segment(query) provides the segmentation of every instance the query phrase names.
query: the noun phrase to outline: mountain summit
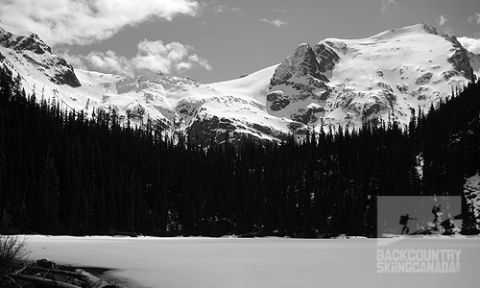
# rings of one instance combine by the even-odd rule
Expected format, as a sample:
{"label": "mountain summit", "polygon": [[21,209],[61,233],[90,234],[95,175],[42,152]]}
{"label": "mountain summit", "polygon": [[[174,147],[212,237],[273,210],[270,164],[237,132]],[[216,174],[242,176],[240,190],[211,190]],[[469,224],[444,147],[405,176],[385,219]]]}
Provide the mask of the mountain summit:
{"label": "mountain summit", "polygon": [[33,77],[39,80],[47,80],[57,85],[68,85],[72,87],[79,87],[81,84],[76,76],[72,66],[67,63],[64,59],[52,54],[52,49],[46,44],[35,34],[22,31],[5,25],[0,22],[0,60],[9,66],[14,70],[21,75],[24,81],[29,82],[29,77]]}
{"label": "mountain summit", "polygon": [[[267,99],[270,109],[275,115],[292,119],[309,125],[330,124],[359,126],[365,121],[392,120],[402,123],[407,123],[412,115],[418,108],[427,109],[430,105],[450,95],[452,88],[464,86],[473,76],[467,52],[455,38],[438,33],[436,29],[423,24],[390,30],[368,38],[356,40],[334,39],[325,39],[312,48],[299,48],[277,68],[268,89]],[[316,57],[302,55],[301,50],[308,50],[310,56],[313,52]],[[308,59],[309,65],[289,65],[298,62],[303,63]],[[315,67],[314,72],[311,68],[309,73],[305,73],[305,67]]]}
{"label": "mountain summit", "polygon": [[472,66],[479,64],[478,59],[467,52],[455,37],[441,34],[435,28],[422,24],[386,31],[368,38],[353,40],[331,38],[323,40],[314,45],[302,44],[280,63],[236,80],[207,84],[202,84],[190,79],[154,73],[141,75],[123,76],[74,69],[64,59],[53,54],[51,48],[35,35],[0,24],[0,62],[20,76],[27,94],[33,92],[44,98],[54,98],[66,109],[84,110],[88,114],[98,110],[115,111],[121,119],[139,125],[149,122],[162,128],[184,131],[204,142],[238,138],[244,136],[272,140],[282,140],[290,133],[303,134],[309,129],[340,125],[359,128],[364,122],[395,121],[404,125],[421,109],[425,110],[442,99],[450,96],[452,89],[465,85],[474,77]]}

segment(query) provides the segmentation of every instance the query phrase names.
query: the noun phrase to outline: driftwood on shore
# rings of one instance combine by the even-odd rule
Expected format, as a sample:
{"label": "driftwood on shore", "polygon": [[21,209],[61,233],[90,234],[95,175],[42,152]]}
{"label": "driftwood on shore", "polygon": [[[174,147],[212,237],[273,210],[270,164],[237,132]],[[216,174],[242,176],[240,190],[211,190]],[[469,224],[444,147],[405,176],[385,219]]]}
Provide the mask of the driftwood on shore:
{"label": "driftwood on shore", "polygon": [[[47,260],[43,259],[32,263],[18,264],[14,267],[11,267],[11,272],[3,275],[3,279],[0,280],[0,287],[30,288],[43,287],[74,288],[120,288],[120,286],[103,279],[101,279],[89,273],[82,269],[78,269],[68,266],[59,265]],[[8,286],[4,286],[5,282]]]}

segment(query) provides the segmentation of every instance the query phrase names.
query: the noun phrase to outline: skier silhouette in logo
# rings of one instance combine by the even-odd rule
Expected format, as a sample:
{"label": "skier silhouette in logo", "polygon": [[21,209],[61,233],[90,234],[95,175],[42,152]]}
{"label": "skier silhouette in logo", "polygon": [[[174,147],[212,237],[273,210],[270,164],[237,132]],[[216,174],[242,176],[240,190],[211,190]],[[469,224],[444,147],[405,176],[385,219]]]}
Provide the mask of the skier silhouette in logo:
{"label": "skier silhouette in logo", "polygon": [[416,218],[411,218],[409,214],[408,213],[400,216],[400,220],[399,225],[400,223],[403,227],[402,228],[401,235],[404,235],[409,233],[408,221],[411,220],[416,220]]}
{"label": "skier silhouette in logo", "polygon": [[447,219],[441,223],[440,224],[443,228],[444,232],[442,233],[445,235],[453,235],[454,233],[455,225],[453,221],[449,218]]}
{"label": "skier silhouette in logo", "polygon": [[434,231],[438,231],[438,225],[441,220],[440,219],[441,214],[442,214],[440,205],[436,204],[435,204],[432,209],[432,214],[434,214],[433,225],[433,229]]}

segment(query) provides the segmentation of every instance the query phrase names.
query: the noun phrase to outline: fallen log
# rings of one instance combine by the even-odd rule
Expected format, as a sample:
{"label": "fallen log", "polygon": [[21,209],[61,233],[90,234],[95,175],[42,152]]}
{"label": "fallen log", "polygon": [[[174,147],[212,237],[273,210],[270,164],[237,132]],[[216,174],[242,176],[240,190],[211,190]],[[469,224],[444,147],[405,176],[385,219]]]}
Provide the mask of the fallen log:
{"label": "fallen log", "polygon": [[[39,284],[51,287],[67,287],[71,288],[75,287],[116,288],[121,287],[109,281],[96,276],[82,269],[69,266],[58,265],[53,262],[43,259],[36,262],[10,265],[13,271],[10,273],[5,275],[11,284],[18,288],[22,287],[21,285],[34,284]],[[18,279],[16,282],[14,278]]]}
{"label": "fallen log", "polygon": [[52,274],[60,274],[72,277],[81,278],[86,277],[82,273],[65,270],[59,269],[61,268],[52,269],[36,266],[24,266],[23,268],[19,270],[14,272],[13,274],[20,274],[24,271],[28,271],[45,272]]}
{"label": "fallen log", "polygon": [[50,285],[51,287],[70,288],[82,288],[82,287],[75,285],[45,278],[38,277],[34,276],[19,274],[11,274],[11,277],[15,279],[23,280],[28,281],[35,283],[47,285]]}

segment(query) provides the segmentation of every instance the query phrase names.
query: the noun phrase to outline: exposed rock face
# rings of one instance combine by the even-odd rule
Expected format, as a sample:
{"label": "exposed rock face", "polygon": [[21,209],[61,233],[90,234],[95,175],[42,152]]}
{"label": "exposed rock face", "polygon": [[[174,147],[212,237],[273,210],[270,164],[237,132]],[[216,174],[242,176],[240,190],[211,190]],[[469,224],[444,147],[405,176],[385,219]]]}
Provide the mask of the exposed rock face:
{"label": "exposed rock face", "polygon": [[470,65],[471,66],[476,77],[477,80],[480,76],[480,54],[475,54],[471,52],[468,52],[467,55],[469,59]]}
{"label": "exposed rock face", "polygon": [[335,65],[340,59],[339,55],[335,52],[334,47],[335,49],[335,44],[331,42],[327,41],[324,43],[320,43],[312,47],[315,53],[317,60],[319,64],[319,71],[323,73],[327,73],[332,71],[334,69]]}
{"label": "exposed rock face", "polygon": [[[293,85],[296,84],[300,86],[307,84],[308,85],[314,85],[319,81],[329,81],[320,71],[321,67],[316,59],[316,55],[311,46],[307,44],[300,44],[297,48],[292,56],[287,57],[276,70],[270,82],[271,85],[274,86],[289,83]],[[301,77],[307,77],[309,81],[308,83],[302,83],[296,80]]]}
{"label": "exposed rock face", "polygon": [[474,75],[472,66],[470,64],[470,59],[468,55],[468,53],[459,42],[455,36],[451,36],[451,41],[455,50],[454,54],[448,58],[448,61],[452,64],[456,71],[462,72],[464,77],[470,80],[471,80],[475,79],[473,77]]}
{"label": "exposed rock face", "polygon": [[267,96],[267,102],[270,103],[270,109],[275,112],[283,109],[286,107],[290,104],[290,100],[288,100],[288,97],[284,95],[283,91],[278,90],[280,91],[276,91],[270,92]]}
{"label": "exposed rock face", "polygon": [[76,75],[72,66],[66,62],[63,58],[57,57],[57,63],[53,65],[60,68],[61,69],[55,69],[54,75],[55,76],[51,78],[51,81],[55,83],[60,85],[64,84],[68,85],[72,87],[77,87],[81,86],[81,84]]}
{"label": "exposed rock face", "polygon": [[37,35],[32,33],[28,34],[14,34],[7,30],[0,24],[0,46],[14,51],[23,56],[25,60],[32,64],[52,82],[59,85],[68,85],[72,87],[77,87],[81,86],[80,82],[75,74],[72,66],[67,63],[64,59],[53,54],[51,48],[40,39]]}
{"label": "exposed rock face", "polygon": [[[286,58],[277,68],[270,82],[269,91],[266,96],[267,104],[267,110],[274,115],[284,117],[307,124],[314,118],[314,109],[302,107],[298,109],[289,106],[299,102],[305,102],[306,106],[310,104],[319,104],[324,101],[329,93],[329,88],[325,83],[329,81],[324,73],[333,69],[336,54],[328,47],[323,44],[316,45],[315,49],[320,53],[318,58],[313,48],[307,44],[303,44],[298,46],[293,55]],[[283,113],[288,109],[289,113]],[[320,59],[320,63],[317,59]]]}
{"label": "exposed rock face", "polygon": [[0,44],[4,47],[13,49],[17,51],[21,51],[28,50],[33,52],[37,54],[52,53],[51,48],[42,41],[37,35],[32,33],[28,36],[21,36],[15,35],[10,32],[5,30],[0,27]]}
{"label": "exposed rock face", "polygon": [[417,85],[421,85],[428,84],[430,81],[433,75],[433,73],[429,72],[427,72],[416,79],[415,84]]}
{"label": "exposed rock face", "polygon": [[212,141],[219,143],[225,141],[233,136],[234,141],[237,135],[234,134],[237,127],[233,123],[230,119],[226,118],[219,118],[216,116],[210,118],[204,117],[196,117],[190,126],[188,127],[187,132],[189,135],[201,143],[208,143]]}
{"label": "exposed rock face", "polygon": [[[243,123],[224,117],[220,118],[216,116],[197,115],[192,120],[186,131],[188,135],[200,143],[207,144],[212,142],[221,143],[225,141],[229,141],[234,144],[244,138],[256,140],[260,139],[267,140],[274,140],[283,141],[288,139],[289,134],[294,134],[298,136],[305,135],[307,134],[308,128],[299,123],[291,122],[288,133],[276,130],[270,127],[261,124],[253,123]],[[245,131],[249,131],[249,133],[245,133]],[[265,136],[269,136],[269,138],[265,138]]]}

